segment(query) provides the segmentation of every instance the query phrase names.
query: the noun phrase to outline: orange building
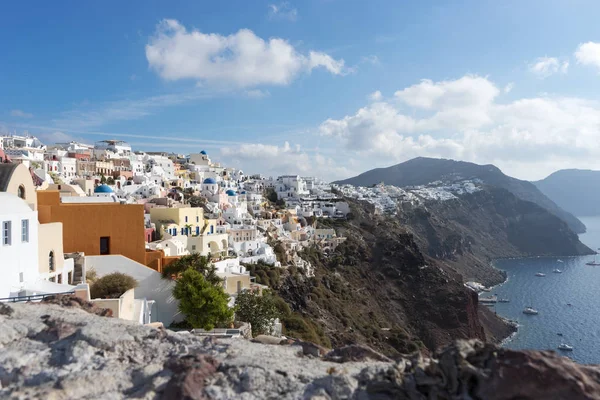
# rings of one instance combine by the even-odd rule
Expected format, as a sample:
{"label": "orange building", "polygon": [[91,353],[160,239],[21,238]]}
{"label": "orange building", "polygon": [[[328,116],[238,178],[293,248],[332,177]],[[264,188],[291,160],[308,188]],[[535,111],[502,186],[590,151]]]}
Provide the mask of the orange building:
{"label": "orange building", "polygon": [[119,254],[145,265],[148,265],[146,261],[144,211],[143,205],[134,204],[130,205],[115,203],[61,203],[59,191],[37,191],[38,207],[38,218],[40,223],[62,222],[63,226],[63,240],[64,252],[83,252],[87,255]]}

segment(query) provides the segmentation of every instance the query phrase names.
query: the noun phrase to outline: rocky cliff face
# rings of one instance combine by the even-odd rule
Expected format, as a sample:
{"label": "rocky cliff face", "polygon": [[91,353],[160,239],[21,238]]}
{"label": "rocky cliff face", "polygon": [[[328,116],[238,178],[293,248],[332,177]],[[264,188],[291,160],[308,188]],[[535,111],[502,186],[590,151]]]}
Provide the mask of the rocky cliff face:
{"label": "rocky cliff face", "polygon": [[294,320],[284,320],[288,334],[335,346],[361,342],[389,355],[404,354],[419,348],[433,350],[457,339],[476,338],[492,341],[501,340],[514,330],[496,317],[478,310],[478,297],[463,286],[464,281],[474,280],[490,286],[504,281],[504,274],[490,265],[493,258],[541,255],[565,256],[591,253],[562,220],[535,204],[521,200],[507,190],[490,187],[472,193],[465,193],[452,200],[402,203],[396,216],[376,215],[372,206],[365,202],[351,202],[353,218],[347,221],[326,220],[318,223],[333,227],[348,240],[327,256],[315,250],[307,250],[303,256],[315,266],[316,276],[309,279],[299,274],[288,275],[276,289],[296,314],[312,324],[318,335],[307,335],[308,329]]}
{"label": "rocky cliff face", "polygon": [[[325,340],[321,343],[341,346],[350,343],[363,343],[389,355],[403,354],[420,349],[435,349],[459,338],[474,338],[485,339],[484,331],[477,318],[477,295],[464,287],[461,276],[453,270],[441,268],[434,259],[424,257],[413,237],[397,219],[373,215],[367,204],[355,204],[353,212],[354,220],[329,223],[334,224],[339,234],[349,239],[329,255],[310,249],[301,255],[315,266],[315,278],[307,278],[299,274],[288,275],[278,288],[278,293],[291,307],[294,312],[318,325]],[[288,334],[305,337],[304,332],[295,329],[284,321]]]}
{"label": "rocky cliff face", "polygon": [[415,355],[393,361],[365,347],[352,346],[330,351],[313,351],[316,347],[308,343],[259,344],[240,339],[202,340],[188,333],[177,333],[138,325],[130,322],[90,314],[83,310],[44,304],[0,305],[0,397],[8,399],[182,399],[407,399],[483,399],[498,400],[519,399],[526,400],[549,399],[600,399],[600,368],[596,366],[581,366],[552,352],[520,352],[502,349],[476,341],[456,342],[432,358]]}
{"label": "rocky cliff face", "polygon": [[502,274],[490,266],[490,261],[495,258],[537,256],[563,256],[592,254],[592,251],[580,242],[576,234],[559,218],[533,203],[522,200],[506,190],[488,186],[485,190],[462,195],[452,201],[428,201],[424,207],[414,207],[409,204],[401,207],[398,218],[414,236],[416,241],[425,254],[454,269],[462,275],[465,281],[474,280],[489,285],[500,283],[504,278]]}

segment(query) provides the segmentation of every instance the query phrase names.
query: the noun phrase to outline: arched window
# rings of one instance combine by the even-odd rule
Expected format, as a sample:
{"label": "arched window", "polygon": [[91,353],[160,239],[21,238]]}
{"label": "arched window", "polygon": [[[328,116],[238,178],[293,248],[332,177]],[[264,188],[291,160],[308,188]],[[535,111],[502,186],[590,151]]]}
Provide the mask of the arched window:
{"label": "arched window", "polygon": [[54,272],[55,268],[54,252],[52,251],[50,251],[49,256],[49,270],[50,272]]}
{"label": "arched window", "polygon": [[18,188],[18,197],[22,198],[20,199],[25,199],[26,197],[25,191],[25,187],[22,185],[21,184]]}

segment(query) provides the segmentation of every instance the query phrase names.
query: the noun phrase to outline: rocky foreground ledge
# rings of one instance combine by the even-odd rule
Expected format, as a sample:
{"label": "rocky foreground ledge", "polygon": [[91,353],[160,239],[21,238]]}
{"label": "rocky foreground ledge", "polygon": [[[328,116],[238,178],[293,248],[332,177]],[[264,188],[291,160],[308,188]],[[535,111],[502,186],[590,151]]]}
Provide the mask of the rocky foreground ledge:
{"label": "rocky foreground ledge", "polygon": [[328,352],[308,343],[282,344],[259,344],[240,339],[202,339],[189,334],[142,326],[117,319],[95,315],[99,311],[74,301],[62,301],[63,305],[51,304],[0,304],[0,398],[5,399],[214,399],[543,399],[600,399],[600,367],[579,365],[552,352],[512,351],[475,341],[460,341],[440,352],[435,359],[413,358],[393,362],[365,347],[348,347]]}

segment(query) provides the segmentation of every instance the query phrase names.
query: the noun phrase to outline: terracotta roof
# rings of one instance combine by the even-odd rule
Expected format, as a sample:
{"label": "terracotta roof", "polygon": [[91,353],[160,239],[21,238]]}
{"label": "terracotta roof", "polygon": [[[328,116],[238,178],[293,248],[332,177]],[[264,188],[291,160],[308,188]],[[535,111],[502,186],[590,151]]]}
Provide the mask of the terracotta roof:
{"label": "terracotta roof", "polygon": [[0,166],[0,192],[4,192],[7,190],[8,184],[18,164],[8,163],[1,163]]}

